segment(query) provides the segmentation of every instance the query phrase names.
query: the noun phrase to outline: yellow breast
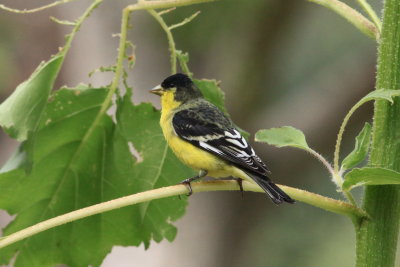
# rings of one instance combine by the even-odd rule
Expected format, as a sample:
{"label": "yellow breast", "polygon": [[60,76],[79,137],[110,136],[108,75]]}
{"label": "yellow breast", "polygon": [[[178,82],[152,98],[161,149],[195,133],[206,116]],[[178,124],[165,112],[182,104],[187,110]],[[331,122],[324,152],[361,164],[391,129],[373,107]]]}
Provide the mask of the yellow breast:
{"label": "yellow breast", "polygon": [[161,98],[162,104],[162,110],[160,124],[164,135],[170,147],[179,159],[184,163],[190,167],[197,170],[208,170],[213,177],[227,176],[225,169],[229,166],[222,160],[206,151],[200,149],[179,137],[174,130],[172,123],[173,115],[177,112],[176,108],[180,106],[180,103],[174,100],[173,92],[165,92]]}

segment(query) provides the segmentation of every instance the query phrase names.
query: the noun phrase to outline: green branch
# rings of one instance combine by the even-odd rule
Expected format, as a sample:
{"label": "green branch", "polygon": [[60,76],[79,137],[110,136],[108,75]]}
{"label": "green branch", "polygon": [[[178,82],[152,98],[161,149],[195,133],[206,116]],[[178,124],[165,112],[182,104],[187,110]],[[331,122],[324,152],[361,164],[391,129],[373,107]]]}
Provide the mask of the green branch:
{"label": "green branch", "polygon": [[[82,15],[80,18],[78,18],[74,24],[74,27],[72,31],[69,35],[67,35],[66,43],[62,49],[61,52],[62,53],[64,57],[69,50],[71,46],[73,40],[76,34],[80,29],[81,26],[85,19],[86,19],[90,16],[94,9],[95,9],[100,5],[103,0],[95,0],[87,9]],[[68,2],[74,0],[65,0],[62,2]]]}
{"label": "green branch", "polygon": [[[396,185],[382,185],[378,186],[370,185],[365,187],[363,206],[370,214],[372,219],[363,223],[357,232],[357,267],[394,267],[396,262],[396,249],[398,238],[400,222],[400,187]],[[400,172],[400,144],[399,140],[400,126],[400,99],[396,98],[392,104],[387,101],[380,100],[375,102],[372,136],[372,142],[369,163],[369,167],[378,167]],[[376,84],[376,89],[393,89],[400,93],[400,24],[400,0],[386,0],[384,4],[383,21],[381,39],[379,45]]]}
{"label": "green branch", "polygon": [[[199,11],[195,13],[191,16],[185,19],[179,23],[169,26],[166,23],[162,17],[162,15],[171,11],[175,9],[172,9],[166,10],[159,12],[157,12],[152,9],[148,9],[149,14],[152,15],[155,19],[160,25],[166,34],[167,36],[170,54],[171,70],[171,74],[175,74],[177,71],[177,54],[176,45],[172,34],[172,30],[176,28],[180,27],[188,23],[194,19],[200,12],[201,11]],[[183,71],[187,71],[187,67],[186,69]]]}
{"label": "green branch", "polygon": [[173,7],[177,7],[190,5],[202,3],[216,1],[214,0],[154,0],[150,1],[144,0],[139,0],[137,4],[130,5],[126,8],[132,11],[136,10],[157,9],[165,9]]}
{"label": "green branch", "polygon": [[367,102],[374,100],[382,100],[387,101],[393,104],[394,102],[393,98],[399,96],[400,96],[400,90],[379,89],[371,92],[358,101],[349,111],[346,115],[341,125],[336,142],[334,154],[334,172],[338,174],[343,171],[339,169],[339,162],[340,148],[343,135],[346,126],[350,118],[357,109],[362,105]]}
{"label": "green branch", "polygon": [[[334,156],[334,177],[337,182],[339,182],[338,186],[340,190],[342,190],[343,180],[342,174],[344,170],[339,168],[339,163],[340,149],[343,136],[346,126],[350,118],[353,114],[359,107],[365,103],[370,101],[379,99],[388,101],[393,103],[393,97],[400,95],[400,90],[384,90],[380,89],[382,90],[377,90],[373,91],[365,96],[356,103],[349,111],[346,115],[340,127],[337,138],[335,147]],[[343,190],[343,193],[353,205],[357,205],[351,193],[347,190]]]}
{"label": "green branch", "polygon": [[349,111],[344,118],[339,130],[336,142],[334,154],[334,171],[335,173],[339,173],[339,162],[340,148],[343,136],[344,130],[345,132],[345,128],[350,118],[357,109],[363,104],[368,101],[363,101],[363,99],[362,99],[356,103]]}
{"label": "green branch", "polygon": [[376,13],[369,4],[366,0],[357,0],[357,1],[359,4],[368,15],[376,26],[379,32],[381,31],[381,21],[378,17]]}
{"label": "green branch", "polygon": [[22,9],[24,10],[15,9],[8,7],[2,4],[0,4],[0,9],[11,12],[21,14],[33,13],[45,10],[46,9],[57,6],[62,4],[72,2],[77,0],[59,0],[61,1],[56,1],[52,3],[36,8],[32,9]]}
{"label": "green branch", "polygon": [[[155,15],[155,17],[163,27],[168,27],[163,20],[159,20],[160,15],[156,13],[153,9],[162,9],[196,4],[214,1],[215,0],[170,0],[158,1],[160,0],[151,1],[139,0],[138,3],[131,5],[127,6],[123,11],[120,40],[119,47],[119,51],[116,65],[116,69],[113,81],[110,87],[110,91],[105,102],[107,104],[106,102],[110,103],[113,95],[118,87],[123,71],[123,61],[125,57],[126,44],[127,40],[127,32],[130,13],[137,10],[148,10],[150,14]],[[172,34],[168,35],[167,33],[170,44],[171,56],[171,68],[174,74],[176,71],[176,53],[175,44],[173,40]],[[108,106],[108,104],[105,110],[100,110],[104,113]],[[171,31],[168,29],[169,33]]]}
{"label": "green branch", "polygon": [[174,39],[171,30],[168,26],[163,19],[161,15],[152,9],[148,9],[149,14],[153,16],[155,19],[160,25],[165,32],[167,36],[170,54],[171,72],[171,74],[175,74],[177,71],[177,58],[176,47]]}
{"label": "green branch", "polygon": [[[184,185],[181,184],[147,191],[123,197],[70,212],[36,224],[5,237],[0,238],[0,248],[2,248],[52,228],[71,222],[94,215],[117,209],[128,206],[158,199],[187,194],[189,189]],[[348,216],[355,224],[359,224],[364,219],[368,217],[364,211],[354,206],[347,203],[302,190],[285,186],[279,186],[294,199],[328,211]],[[192,183],[193,192],[224,191],[231,191],[239,189],[236,181],[213,181],[209,182],[202,182]],[[261,188],[254,184],[244,181],[243,186],[245,191],[264,192]]]}
{"label": "green branch", "polygon": [[337,0],[308,0],[310,1],[328,8],[332,10],[344,18],[365,34],[370,37],[377,40],[379,39],[379,31],[375,25],[360,13],[344,3]]}

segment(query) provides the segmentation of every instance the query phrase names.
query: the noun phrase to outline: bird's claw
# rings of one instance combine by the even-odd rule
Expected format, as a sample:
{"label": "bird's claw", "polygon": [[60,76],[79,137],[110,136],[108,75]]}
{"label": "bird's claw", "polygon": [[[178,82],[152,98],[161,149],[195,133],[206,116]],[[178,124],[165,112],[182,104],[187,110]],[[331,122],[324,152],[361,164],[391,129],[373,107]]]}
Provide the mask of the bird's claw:
{"label": "bird's claw", "polygon": [[189,191],[187,195],[188,197],[192,195],[193,193],[193,191],[191,185],[191,181],[188,180],[190,179],[185,179],[187,180],[184,180],[180,183],[184,185],[185,185],[188,190]]}
{"label": "bird's claw", "polygon": [[237,181],[241,194],[241,198],[244,199],[244,195],[243,184],[243,179],[239,178],[235,179]]}

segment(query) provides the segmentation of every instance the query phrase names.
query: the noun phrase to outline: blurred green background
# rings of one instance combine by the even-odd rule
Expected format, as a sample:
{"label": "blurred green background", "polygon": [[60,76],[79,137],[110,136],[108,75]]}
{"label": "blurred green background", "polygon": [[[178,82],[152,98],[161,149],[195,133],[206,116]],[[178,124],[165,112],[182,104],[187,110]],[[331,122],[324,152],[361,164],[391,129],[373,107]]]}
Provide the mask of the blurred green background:
{"label": "blurred green background", "polygon": [[[377,44],[331,11],[306,1],[290,0],[230,0],[181,8],[165,16],[168,23],[175,23],[201,9],[201,14],[191,23],[174,31],[177,48],[190,53],[189,65],[196,78],[213,78],[222,81],[221,86],[226,94],[226,105],[236,124],[250,132],[255,149],[268,165],[276,182],[304,189],[336,198],[341,198],[322,165],[304,152],[291,149],[280,149],[253,142],[254,133],[260,129],[290,125],[302,130],[306,135],[309,145],[332,161],[333,148],[341,121],[348,110],[358,99],[374,88]],[[355,259],[355,235],[349,219],[302,204],[275,206],[263,194],[245,193],[243,201],[238,193],[199,193],[191,197],[187,215],[177,223],[178,235],[174,242],[153,243],[147,252],[142,248],[127,248],[115,247],[102,266],[167,266],[184,267],[266,266],[277,267],[296,266],[319,267],[353,266]],[[0,11],[0,101],[4,100],[18,84],[25,80],[40,62],[49,58],[64,42],[63,37],[70,29],[50,21],[49,16],[65,19],[75,19],[91,2],[87,0],[82,0],[34,14],[21,15]],[[87,74],[100,66],[114,65],[118,38],[111,35],[119,32],[122,7],[134,1],[106,1],[84,24],[74,43],[56,86],[66,85],[73,86],[81,82],[103,85],[110,83],[111,73],[96,74],[90,79]],[[165,35],[159,26],[145,11],[133,13],[131,22],[134,28],[129,32],[129,38],[136,46],[136,67],[129,71],[129,82],[134,88],[134,102],[150,101],[159,106],[158,99],[146,92],[170,74],[168,47]],[[373,105],[367,104],[359,110],[351,120],[344,139],[343,155],[352,149],[354,138],[365,122],[371,120]],[[0,166],[4,163],[16,147],[16,143],[0,131]],[[0,3],[17,8],[29,8],[48,3],[44,1],[5,0]],[[10,219],[8,215],[0,212],[0,223],[3,227]],[[380,3],[373,3],[375,10],[381,10]],[[362,192],[357,191],[358,200]]]}

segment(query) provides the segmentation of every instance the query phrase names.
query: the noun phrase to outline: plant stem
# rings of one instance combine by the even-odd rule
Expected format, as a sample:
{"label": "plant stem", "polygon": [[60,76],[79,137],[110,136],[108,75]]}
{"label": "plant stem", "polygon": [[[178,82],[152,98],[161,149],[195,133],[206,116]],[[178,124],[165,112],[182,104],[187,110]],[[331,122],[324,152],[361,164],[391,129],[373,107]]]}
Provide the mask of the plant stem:
{"label": "plant stem", "polygon": [[334,174],[334,170],[331,165],[324,157],[314,150],[310,148],[306,150],[308,152],[320,161],[326,168],[331,175],[332,177]]}
{"label": "plant stem", "polygon": [[[166,12],[168,12],[172,10],[167,10],[163,12],[156,12],[155,10],[151,9],[147,9],[147,10],[151,16],[152,15],[160,25],[166,34],[167,36],[169,46],[170,56],[171,70],[171,74],[173,74],[177,73],[177,54],[176,45],[173,37],[172,30],[178,27],[180,27],[188,23],[194,19],[200,12],[199,11],[195,13],[191,16],[187,18],[185,18],[182,22],[169,26],[167,25],[161,15]],[[187,66],[185,66],[186,68],[183,67],[182,69],[186,74],[188,71]]]}
{"label": "plant stem", "polygon": [[[67,35],[66,42],[60,53],[61,53],[64,59],[71,46],[73,40],[78,31],[79,31],[82,24],[101,3],[104,0],[95,0],[86,10],[76,21],[74,24],[74,27],[71,33]],[[67,1],[67,0],[58,2],[69,2],[72,0]]]}
{"label": "plant stem", "polygon": [[[59,73],[61,69],[64,62],[65,58],[78,31],[79,31],[82,24],[101,3],[104,0],[94,0],[92,3],[85,11],[76,21],[72,30],[67,36],[66,34],[66,40],[65,44],[58,53],[53,58],[58,56],[61,57],[61,64],[58,65],[57,69],[57,73]],[[39,120],[37,122],[35,127],[34,127],[32,136],[31,140],[34,140],[39,126],[40,119]],[[27,146],[34,146],[34,141],[33,142],[29,142],[28,141]],[[43,116],[44,108],[40,114],[40,118],[42,117]],[[65,0],[67,1],[57,1],[65,3],[70,1]],[[57,3],[56,1],[52,4]]]}
{"label": "plant stem", "polygon": [[357,0],[357,1],[359,4],[364,10],[368,15],[374,23],[380,32],[381,30],[381,22],[380,20],[375,12],[366,0]]}
{"label": "plant stem", "polygon": [[352,194],[348,191],[343,191],[343,193],[345,196],[349,201],[352,205],[357,206],[357,203],[354,198]]}
{"label": "plant stem", "polygon": [[[189,191],[185,185],[176,185],[147,191],[109,201],[91,206],[61,215],[39,223],[0,239],[0,248],[2,248],[29,237],[58,226],[90,216],[120,208],[157,199],[186,194]],[[335,213],[346,215],[356,224],[360,223],[364,219],[368,217],[364,211],[347,203],[336,200],[309,192],[302,190],[285,186],[279,186],[284,190],[294,199]],[[230,191],[239,189],[236,181],[213,181],[209,182],[202,182],[192,183],[193,192],[218,191]],[[264,192],[260,187],[254,184],[244,181],[243,186],[245,191]]]}
{"label": "plant stem", "polygon": [[336,142],[334,154],[334,169],[335,173],[339,173],[339,164],[340,148],[345,128],[350,118],[357,109],[363,104],[368,101],[374,99],[370,99],[366,101],[365,102],[365,98],[363,98],[355,104],[349,111],[344,118],[339,130]]}
{"label": "plant stem", "polygon": [[[341,172],[336,172],[325,158],[321,155],[312,149],[310,148],[306,150],[323,163],[324,166],[326,167],[330,174],[334,183],[335,183],[339,191],[340,190],[341,190],[343,182],[343,180]],[[353,197],[351,193],[347,191],[342,191],[344,196],[347,198],[352,205],[357,206],[357,204]]]}
{"label": "plant stem", "polygon": [[360,13],[344,3],[340,1],[336,0],[309,0],[309,1],[326,7],[332,10],[344,18],[352,24],[362,32],[368,36],[374,39],[379,39],[379,31],[375,25]]}
{"label": "plant stem", "polygon": [[172,30],[183,26],[190,22],[196,17],[200,14],[200,11],[195,12],[192,16],[191,14],[191,16],[186,18],[180,22],[169,26],[168,28],[172,31]]}
{"label": "plant stem", "polygon": [[146,10],[156,19],[163,29],[167,35],[169,46],[171,61],[171,73],[175,74],[177,70],[177,61],[176,48],[175,44],[171,30],[162,18],[161,15],[154,11],[154,9],[162,9],[190,5],[208,2],[214,1],[216,0],[163,0],[165,1],[157,0],[149,1],[143,0],[139,0],[137,4],[131,5],[124,8],[129,12],[136,10]]}
{"label": "plant stem", "polygon": [[8,7],[2,4],[0,4],[0,9],[2,9],[11,12],[20,14],[33,13],[45,10],[46,9],[59,5],[66,3],[72,2],[77,0],[59,0],[61,1],[56,1],[52,3],[36,8],[32,9],[22,9],[24,10],[15,9]]}
{"label": "plant stem", "polygon": [[127,6],[127,7],[130,11],[148,9],[162,9],[174,7],[184,6],[202,3],[216,1],[214,0],[154,0],[150,1],[144,0],[139,0],[137,4],[135,4]]}
{"label": "plant stem", "polygon": [[169,46],[170,56],[171,70],[171,74],[175,74],[177,71],[177,60],[176,47],[174,39],[172,33],[170,29],[161,16],[157,12],[152,9],[148,9],[149,14],[153,16],[160,25],[165,32],[167,36]]}
{"label": "plant stem", "polygon": [[[396,249],[400,216],[400,187],[397,185],[387,185],[383,186],[366,186],[363,206],[371,216],[371,220],[363,222],[357,232],[357,267],[392,267],[395,263]],[[400,126],[400,102],[398,98],[394,98],[394,104],[390,105],[387,101],[378,100],[375,104],[372,146],[369,165],[379,167],[400,171],[400,144],[399,140]],[[400,1],[396,0],[385,0],[381,40],[378,53],[377,81],[376,88],[395,89],[400,89],[400,64],[399,60],[400,56]]]}

